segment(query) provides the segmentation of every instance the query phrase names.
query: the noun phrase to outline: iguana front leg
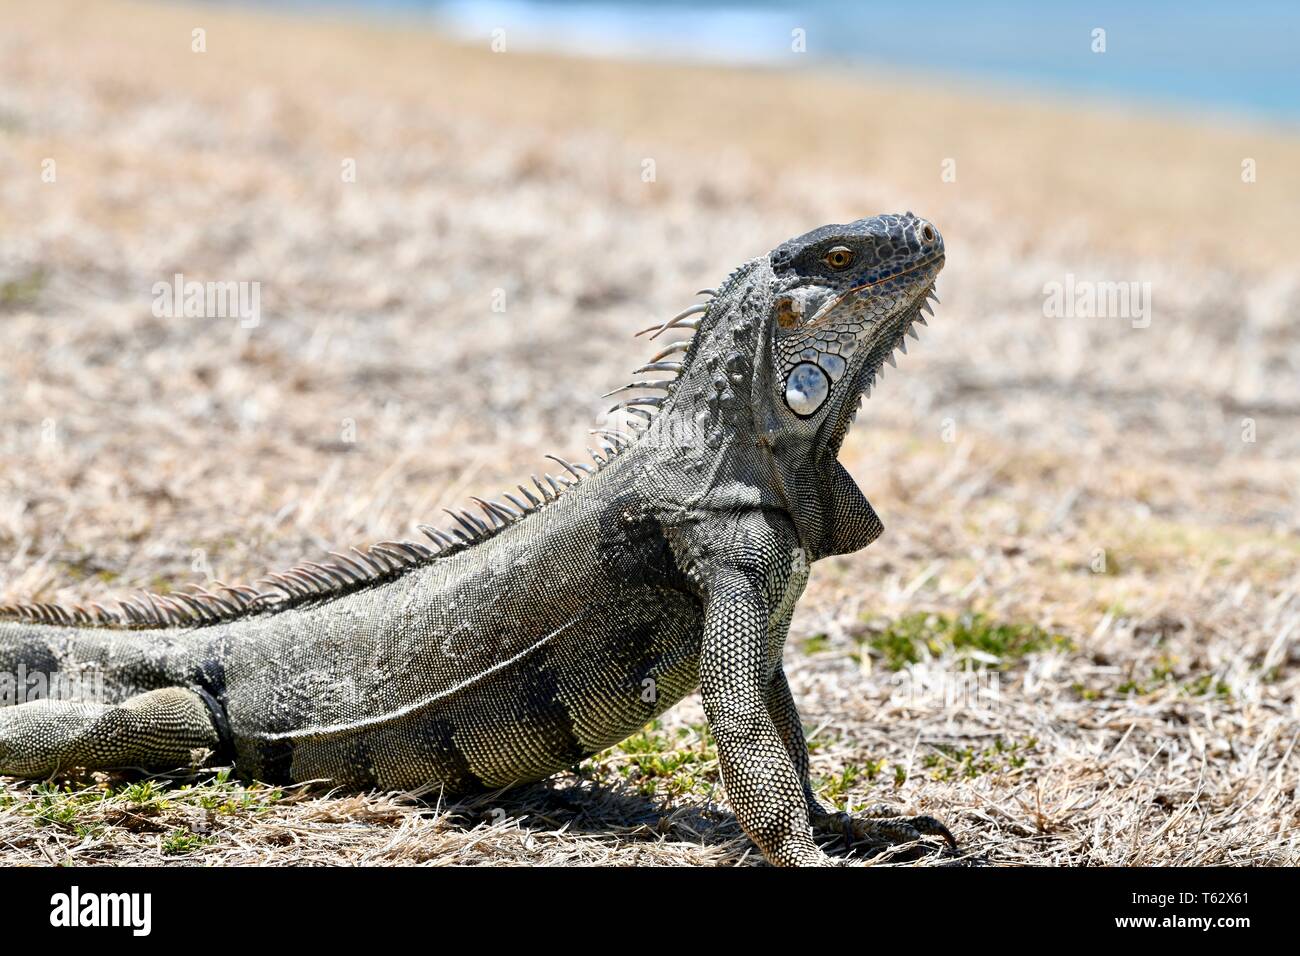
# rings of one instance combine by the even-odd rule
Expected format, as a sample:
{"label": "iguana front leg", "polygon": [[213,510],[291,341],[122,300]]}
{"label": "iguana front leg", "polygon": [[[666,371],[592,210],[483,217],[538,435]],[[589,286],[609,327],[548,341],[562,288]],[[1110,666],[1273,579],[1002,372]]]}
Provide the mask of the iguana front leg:
{"label": "iguana front leg", "polygon": [[705,631],[700,660],[701,691],[706,715],[718,747],[724,790],[741,826],[773,865],[818,865],[830,862],[813,841],[803,783],[767,707],[768,595],[745,574],[729,570],[714,579],[706,607]]}
{"label": "iguana front leg", "polygon": [[950,831],[939,821],[929,816],[904,817],[896,810],[884,804],[877,804],[858,814],[842,812],[820,799],[814,791],[811,783],[808,751],[801,721],[782,665],[778,662],[767,690],[767,708],[785,746],[791,763],[800,778],[811,824],[818,832],[831,832],[845,835],[847,843],[860,840],[884,846],[915,841],[926,835],[941,836],[954,851],[958,845]]}

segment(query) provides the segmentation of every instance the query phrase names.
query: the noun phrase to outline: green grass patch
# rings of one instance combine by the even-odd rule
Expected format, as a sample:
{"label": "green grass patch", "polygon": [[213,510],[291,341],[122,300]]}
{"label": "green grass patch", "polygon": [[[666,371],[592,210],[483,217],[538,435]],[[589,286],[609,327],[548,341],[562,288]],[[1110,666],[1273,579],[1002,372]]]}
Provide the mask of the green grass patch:
{"label": "green grass patch", "polygon": [[262,784],[245,785],[233,780],[230,769],[222,769],[212,778],[197,785],[185,784],[177,793],[178,799],[221,815],[231,815],[241,813],[261,814],[271,811],[285,796],[283,789]]}
{"label": "green grass patch", "polygon": [[1175,685],[1179,695],[1198,698],[1212,697],[1228,701],[1232,696],[1231,687],[1214,673],[1180,676],[1176,659],[1163,654],[1152,667],[1145,677],[1133,676],[1117,685],[1116,692],[1122,696],[1145,696]]}
{"label": "green grass patch", "polygon": [[941,744],[922,758],[922,765],[930,779],[937,781],[971,780],[988,774],[999,774],[1017,771],[1027,764],[1027,755],[1033,752],[1039,742],[1033,737],[1009,743],[998,736],[991,745],[983,748],[969,747],[962,748]]}
{"label": "green grass patch", "polygon": [[1105,695],[1101,689],[1087,687],[1080,682],[1076,682],[1071,685],[1072,691],[1083,700],[1090,701],[1094,701],[1102,699]]}
{"label": "green grass patch", "polygon": [[828,636],[822,632],[811,636],[803,640],[800,645],[802,652],[806,654],[811,655],[824,652],[830,649],[830,641]]}
{"label": "green grass patch", "polygon": [[1184,694],[1194,697],[1202,697],[1211,696],[1225,700],[1232,698],[1231,689],[1227,683],[1213,674],[1207,673],[1201,675],[1190,681],[1183,683],[1181,689]]}
{"label": "green grass patch", "polygon": [[35,305],[48,280],[44,270],[39,268],[22,277],[0,283],[0,310],[17,310]]}
{"label": "green grass patch", "polygon": [[814,780],[814,789],[837,806],[843,806],[850,812],[861,809],[863,805],[847,805],[847,797],[853,788],[862,783],[874,782],[881,775],[885,768],[885,759],[867,760],[860,764],[847,764],[838,774]]}
{"label": "green grass patch", "polygon": [[197,834],[187,830],[177,829],[167,834],[161,841],[161,850],[164,855],[177,856],[190,854],[214,843],[214,838]]}
{"label": "green grass patch", "polygon": [[1066,638],[1031,624],[993,621],[984,615],[976,613],[951,616],[923,612],[900,617],[860,641],[863,646],[889,670],[896,671],[929,657],[976,652],[995,657],[1004,669],[1030,653],[1048,650],[1073,650],[1073,644]]}
{"label": "green grass patch", "polygon": [[178,825],[198,807],[210,813],[209,819],[238,814],[259,815],[270,812],[286,796],[282,789],[261,784],[246,785],[233,781],[228,768],[207,779],[177,784],[162,777],[77,787],[72,783],[41,783],[0,794],[0,805],[29,815],[36,826],[57,828],[84,837],[99,836],[111,829],[165,833],[164,854],[172,855],[185,854],[216,841],[216,837],[198,835]]}
{"label": "green grass patch", "polygon": [[637,733],[593,758],[582,769],[611,769],[642,794],[649,796],[660,794],[675,796],[696,793],[706,793],[714,788],[718,781],[718,763],[716,749],[712,736],[705,724],[682,727],[671,733],[663,729],[660,721],[654,720]]}
{"label": "green grass patch", "polygon": [[89,811],[96,810],[104,798],[104,792],[96,790],[75,790],[69,786],[61,786],[51,783],[41,783],[32,788],[32,799],[23,807],[38,825],[73,829]]}

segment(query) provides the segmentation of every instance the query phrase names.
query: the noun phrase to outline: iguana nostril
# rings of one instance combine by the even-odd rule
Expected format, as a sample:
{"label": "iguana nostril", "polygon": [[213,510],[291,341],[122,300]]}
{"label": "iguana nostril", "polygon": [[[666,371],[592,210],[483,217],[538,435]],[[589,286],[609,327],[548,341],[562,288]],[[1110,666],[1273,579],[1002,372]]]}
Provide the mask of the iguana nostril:
{"label": "iguana nostril", "polygon": [[936,234],[932,226],[927,224],[921,229],[921,237],[924,242],[931,243],[936,239]]}

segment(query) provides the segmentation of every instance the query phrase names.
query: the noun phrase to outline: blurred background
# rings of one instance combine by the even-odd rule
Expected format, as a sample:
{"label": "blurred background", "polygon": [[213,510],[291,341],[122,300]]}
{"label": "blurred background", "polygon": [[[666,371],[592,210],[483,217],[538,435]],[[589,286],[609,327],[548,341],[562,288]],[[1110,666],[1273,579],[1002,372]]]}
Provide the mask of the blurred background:
{"label": "blurred background", "polygon": [[[892,0],[856,3],[769,0],[655,3],[602,0],[394,0],[383,2],[356,1],[351,8],[403,16],[420,16],[470,43],[508,25],[519,48],[556,50],[581,56],[619,56],[661,61],[705,61],[778,67],[839,65],[902,71],[911,78],[949,86],[972,82],[1011,94],[1035,91],[1089,95],[1197,114],[1244,115],[1295,122],[1300,116],[1300,84],[1292,35],[1300,26],[1300,14],[1291,3],[1252,0],[1225,17],[1221,5],[1158,0],[1140,5],[1110,0],[1042,5],[1018,0],[978,3],[938,0],[919,13],[914,4]],[[787,42],[796,29],[816,39],[800,51]],[[1113,47],[1092,35],[1095,29],[1117,37]],[[311,10],[319,4],[280,4]],[[792,51],[814,54],[801,59],[788,56]],[[1095,56],[1106,53],[1104,69]]]}
{"label": "blurred background", "polygon": [[[935,811],[1005,861],[1120,863],[1297,862],[1293,794],[1300,589],[1300,92],[1294,4],[938,3],[280,3],[0,2],[0,599],[85,601],[213,577],[233,582],[355,543],[404,536],[471,494],[493,493],[543,466],[543,453],[579,454],[610,390],[649,355],[633,332],[674,313],[740,263],[820,224],[909,209],[937,223],[949,249],[936,318],[865,407],[841,457],[883,517],[887,534],[864,553],[819,564],[791,632],[790,676],[817,744],[814,769],[844,803],[886,798]],[[631,823],[573,848],[539,823],[529,837],[591,861],[742,859],[744,842],[722,822],[717,840],[628,845]],[[177,283],[236,283],[247,312],[187,314],[159,298]],[[664,813],[692,812],[712,799],[709,771],[700,787],[649,786]],[[510,837],[471,849],[440,829],[450,853],[527,855]],[[668,717],[663,731],[703,740],[697,702]],[[405,861],[407,844],[374,823],[377,860]],[[950,692],[972,670],[997,678],[997,695]],[[151,859],[148,840],[120,833],[114,858]],[[629,761],[615,753],[598,765],[625,782]],[[243,860],[239,843],[205,850]]]}

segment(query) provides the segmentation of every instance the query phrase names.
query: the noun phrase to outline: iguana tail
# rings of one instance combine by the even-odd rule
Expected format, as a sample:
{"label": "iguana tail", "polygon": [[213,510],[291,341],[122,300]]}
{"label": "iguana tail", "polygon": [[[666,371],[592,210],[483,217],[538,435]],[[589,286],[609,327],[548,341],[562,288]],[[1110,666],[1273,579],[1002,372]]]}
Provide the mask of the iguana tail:
{"label": "iguana tail", "polygon": [[177,684],[205,684],[207,650],[215,634],[192,628],[135,629],[38,623],[0,618],[0,706],[25,703],[37,699],[115,703],[141,692]]}

